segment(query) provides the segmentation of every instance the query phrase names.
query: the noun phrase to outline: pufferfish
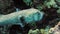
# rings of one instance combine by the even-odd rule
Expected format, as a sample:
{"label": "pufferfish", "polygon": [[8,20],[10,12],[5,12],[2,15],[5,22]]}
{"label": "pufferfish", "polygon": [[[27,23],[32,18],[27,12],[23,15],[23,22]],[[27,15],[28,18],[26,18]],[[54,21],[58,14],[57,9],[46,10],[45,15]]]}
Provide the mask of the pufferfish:
{"label": "pufferfish", "polygon": [[[36,9],[32,8],[28,9],[27,9],[16,12],[5,15],[1,15],[0,18],[0,26],[12,24],[18,24],[22,26],[23,28],[24,26],[24,22],[27,24],[32,22],[33,20],[34,22],[37,21],[43,20],[42,19],[44,15],[44,12],[42,12]],[[22,23],[22,21],[23,21],[23,22]]]}

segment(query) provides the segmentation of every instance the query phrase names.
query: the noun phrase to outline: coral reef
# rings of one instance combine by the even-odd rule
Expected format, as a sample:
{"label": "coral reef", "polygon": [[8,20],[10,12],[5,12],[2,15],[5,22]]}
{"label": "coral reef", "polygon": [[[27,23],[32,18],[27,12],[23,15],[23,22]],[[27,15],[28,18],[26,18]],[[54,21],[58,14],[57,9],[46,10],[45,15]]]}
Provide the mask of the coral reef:
{"label": "coral reef", "polygon": [[49,33],[52,34],[60,34],[60,20],[57,25],[54,26],[56,27],[50,28]]}

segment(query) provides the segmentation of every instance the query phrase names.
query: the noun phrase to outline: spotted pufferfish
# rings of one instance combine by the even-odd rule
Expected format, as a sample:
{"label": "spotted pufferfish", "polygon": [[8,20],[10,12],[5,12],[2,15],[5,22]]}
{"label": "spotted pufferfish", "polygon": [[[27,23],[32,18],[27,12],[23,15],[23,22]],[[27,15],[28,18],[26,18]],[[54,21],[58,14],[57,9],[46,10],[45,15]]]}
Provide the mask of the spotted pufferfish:
{"label": "spotted pufferfish", "polygon": [[[23,27],[24,27],[23,23],[24,22],[27,24],[32,22],[33,21],[38,21],[42,20],[43,16],[44,16],[44,12],[42,12],[36,9],[32,8],[28,9],[27,9],[16,12],[5,15],[0,15],[0,26],[12,24],[18,24],[22,26]],[[23,16],[24,21],[22,22],[21,19]]]}

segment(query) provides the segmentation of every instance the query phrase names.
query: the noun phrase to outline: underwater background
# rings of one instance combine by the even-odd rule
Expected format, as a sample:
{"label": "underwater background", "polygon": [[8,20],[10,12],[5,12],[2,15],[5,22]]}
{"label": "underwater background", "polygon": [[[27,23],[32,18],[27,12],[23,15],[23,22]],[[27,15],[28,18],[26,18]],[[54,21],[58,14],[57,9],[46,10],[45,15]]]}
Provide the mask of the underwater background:
{"label": "underwater background", "polygon": [[0,34],[60,34],[60,0],[0,0]]}

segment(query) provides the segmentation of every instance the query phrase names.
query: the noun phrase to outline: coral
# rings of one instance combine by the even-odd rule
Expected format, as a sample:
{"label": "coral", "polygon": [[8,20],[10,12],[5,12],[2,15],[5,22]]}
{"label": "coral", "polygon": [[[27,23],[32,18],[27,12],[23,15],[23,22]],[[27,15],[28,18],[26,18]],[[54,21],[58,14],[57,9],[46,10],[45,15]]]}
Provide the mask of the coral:
{"label": "coral", "polygon": [[40,33],[43,34],[49,34],[49,32],[50,26],[48,26],[44,29],[40,29]]}
{"label": "coral", "polygon": [[50,34],[60,34],[60,20],[57,25],[54,26],[56,27],[51,28],[49,31]]}
{"label": "coral", "polygon": [[57,11],[57,13],[60,13],[60,7]]}
{"label": "coral", "polygon": [[30,5],[31,7],[32,3],[32,0],[22,0],[29,6]]}
{"label": "coral", "polygon": [[59,7],[60,5],[60,0],[56,0],[56,3]]}
{"label": "coral", "polygon": [[49,0],[49,2],[44,1],[46,2],[44,3],[49,9],[50,7],[51,6],[56,7],[57,6],[55,0]]}
{"label": "coral", "polygon": [[28,33],[29,34],[40,34],[40,33],[39,29],[34,30],[30,29]]}

